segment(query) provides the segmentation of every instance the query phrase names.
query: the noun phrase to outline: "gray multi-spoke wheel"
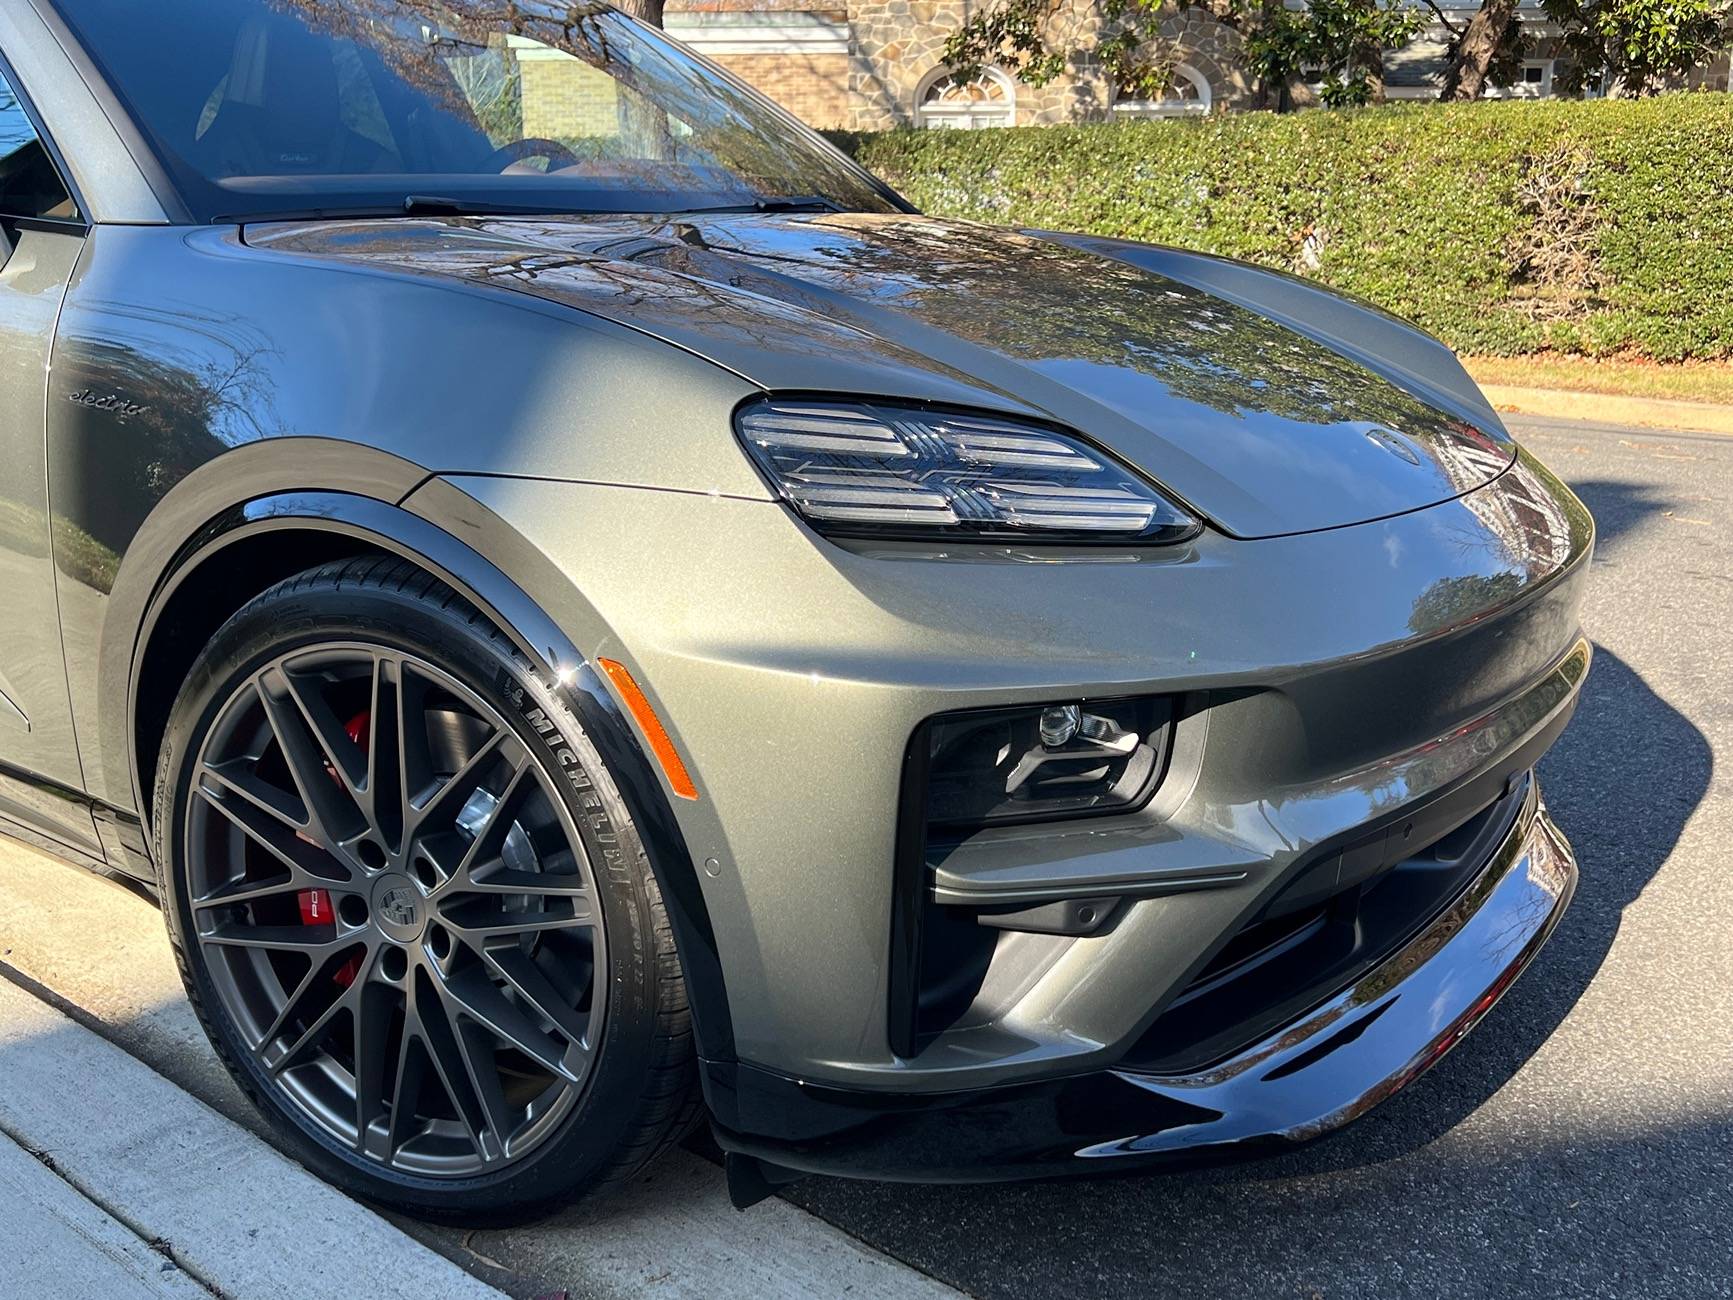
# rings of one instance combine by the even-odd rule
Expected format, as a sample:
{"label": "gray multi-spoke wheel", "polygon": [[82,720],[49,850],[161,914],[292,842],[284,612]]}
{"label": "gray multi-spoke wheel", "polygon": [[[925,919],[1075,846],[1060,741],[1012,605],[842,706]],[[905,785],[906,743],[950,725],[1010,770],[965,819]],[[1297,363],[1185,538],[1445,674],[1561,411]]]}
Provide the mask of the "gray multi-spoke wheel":
{"label": "gray multi-spoke wheel", "polygon": [[[684,991],[661,903],[627,810],[573,716],[470,606],[401,561],[337,564],[279,585],[236,615],[207,649],[176,706],[158,775],[157,832],[171,927],[191,995],[228,1066],[325,1173],[365,1194],[425,1213],[475,1216],[527,1208],[631,1171],[689,1124],[695,1099]],[[634,872],[595,870],[603,853],[617,866],[627,848]],[[621,927],[625,957],[610,959],[609,931]]]}
{"label": "gray multi-spoke wheel", "polygon": [[197,797],[188,807],[188,880],[195,935],[216,990],[263,1070],[319,1124],[369,1158],[419,1173],[469,1174],[526,1152],[558,1124],[583,1087],[602,1028],[606,1000],[594,998],[595,971],[606,970],[605,940],[587,856],[549,780],[502,718],[453,677],[421,659],[378,646],[350,643],[301,648],[261,666],[232,693],[199,754]]}

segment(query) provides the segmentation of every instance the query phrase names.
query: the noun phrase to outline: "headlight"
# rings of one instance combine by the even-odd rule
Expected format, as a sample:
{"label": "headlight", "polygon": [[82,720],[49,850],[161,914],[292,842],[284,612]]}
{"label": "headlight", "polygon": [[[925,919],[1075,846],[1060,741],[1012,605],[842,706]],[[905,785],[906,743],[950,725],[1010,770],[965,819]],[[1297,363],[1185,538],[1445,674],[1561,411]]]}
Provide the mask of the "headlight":
{"label": "headlight", "polygon": [[745,448],[790,505],[818,530],[834,534],[1088,542],[1170,542],[1192,535],[1200,522],[1108,455],[1073,437],[997,416],[955,414],[876,404],[835,404],[782,399],[742,407],[736,419]]}

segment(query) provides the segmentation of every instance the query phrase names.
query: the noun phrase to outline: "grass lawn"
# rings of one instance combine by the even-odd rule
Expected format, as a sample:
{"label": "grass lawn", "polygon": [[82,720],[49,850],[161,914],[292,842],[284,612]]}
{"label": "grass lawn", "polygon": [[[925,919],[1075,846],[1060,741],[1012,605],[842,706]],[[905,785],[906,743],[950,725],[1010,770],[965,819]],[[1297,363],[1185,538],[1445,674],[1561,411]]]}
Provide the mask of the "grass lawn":
{"label": "grass lawn", "polygon": [[1668,363],[1618,358],[1600,359],[1562,354],[1542,354],[1520,357],[1464,357],[1464,365],[1479,384],[1577,391],[1623,396],[1733,405],[1733,362],[1696,361]]}

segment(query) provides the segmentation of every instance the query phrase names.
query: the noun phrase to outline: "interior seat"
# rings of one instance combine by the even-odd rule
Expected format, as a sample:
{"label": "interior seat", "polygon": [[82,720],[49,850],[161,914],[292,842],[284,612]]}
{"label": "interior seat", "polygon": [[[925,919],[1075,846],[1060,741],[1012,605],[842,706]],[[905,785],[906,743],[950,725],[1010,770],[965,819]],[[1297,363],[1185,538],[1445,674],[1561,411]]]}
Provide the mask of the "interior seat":
{"label": "interior seat", "polygon": [[282,18],[269,21],[251,20],[240,29],[217,111],[201,142],[214,176],[274,176],[348,174],[401,170],[401,163],[382,146],[350,129],[343,120],[341,86],[329,43],[310,34],[298,20]]}

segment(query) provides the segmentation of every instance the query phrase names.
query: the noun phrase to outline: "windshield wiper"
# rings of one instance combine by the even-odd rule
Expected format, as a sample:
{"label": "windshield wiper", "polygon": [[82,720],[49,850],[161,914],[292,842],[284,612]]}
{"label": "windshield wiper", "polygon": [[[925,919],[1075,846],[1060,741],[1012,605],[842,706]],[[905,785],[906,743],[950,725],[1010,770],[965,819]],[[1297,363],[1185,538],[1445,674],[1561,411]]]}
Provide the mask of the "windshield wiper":
{"label": "windshield wiper", "polygon": [[438,195],[410,194],[402,200],[402,211],[407,215],[483,216],[494,215],[562,215],[564,210],[545,206],[504,204],[495,202],[462,200]]}
{"label": "windshield wiper", "polygon": [[696,207],[683,210],[691,214],[750,212],[774,213],[793,212],[821,212],[840,213],[847,210],[841,203],[823,196],[760,197],[741,203]]}
{"label": "windshield wiper", "polygon": [[771,198],[760,198],[754,201],[753,207],[758,211],[771,212],[826,211],[839,213],[845,210],[843,206],[835,201],[823,196],[814,195]]}

